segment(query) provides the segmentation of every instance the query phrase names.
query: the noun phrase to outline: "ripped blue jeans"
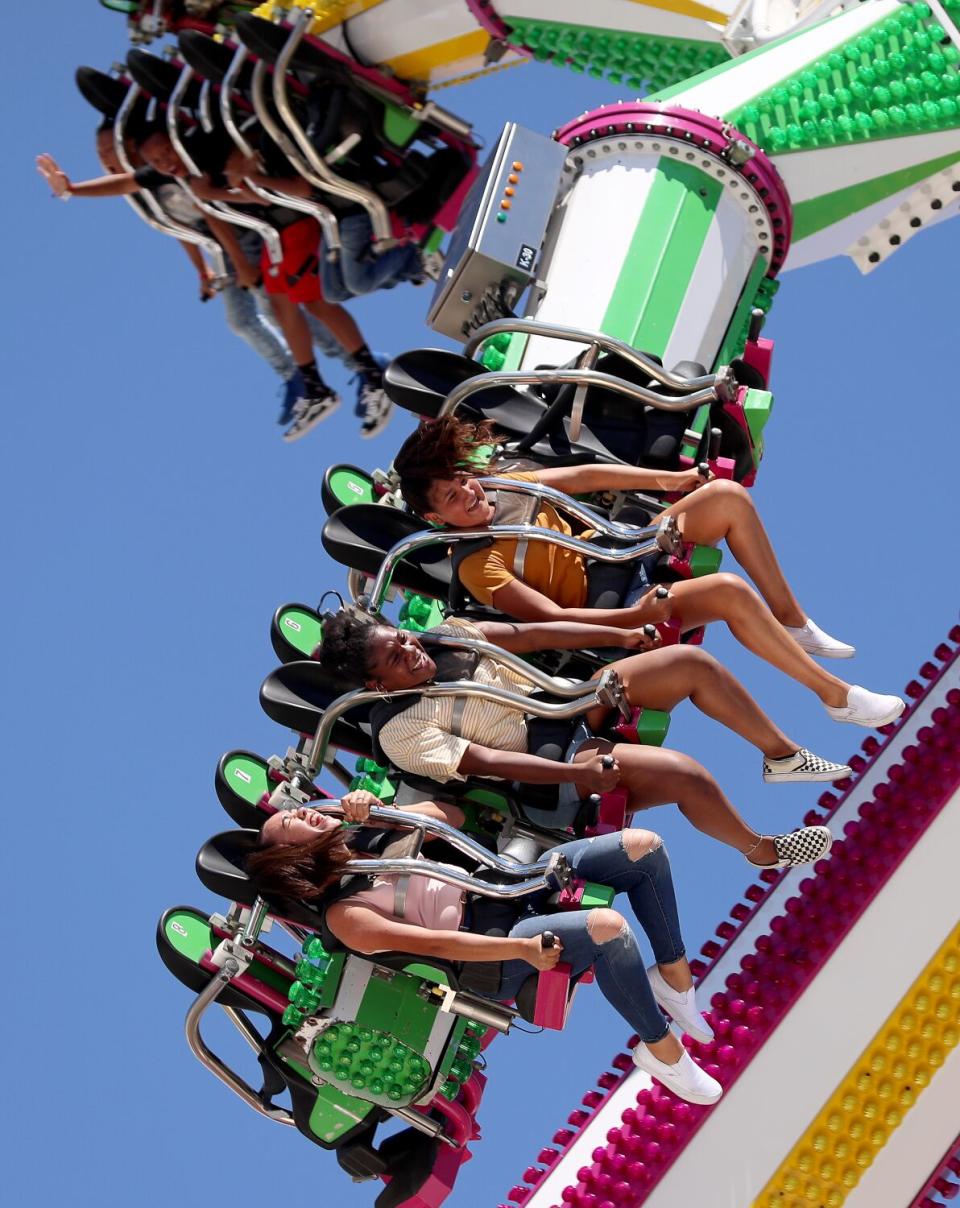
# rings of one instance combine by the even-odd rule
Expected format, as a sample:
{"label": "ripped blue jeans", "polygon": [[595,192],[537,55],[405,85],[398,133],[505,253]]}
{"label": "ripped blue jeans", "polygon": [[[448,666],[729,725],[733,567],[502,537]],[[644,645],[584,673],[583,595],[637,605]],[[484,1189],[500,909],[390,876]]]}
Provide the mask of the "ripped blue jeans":
{"label": "ripped blue jeans", "polygon": [[[631,929],[625,925],[621,934],[606,942],[596,940],[589,933],[591,910],[541,914],[545,893],[530,898],[525,912],[510,931],[511,938],[529,938],[551,930],[563,946],[562,960],[571,965],[574,975],[594,965],[599,990],[644,1042],[653,1043],[665,1037],[669,1027],[654,998],[639,945]],[[553,849],[566,855],[576,877],[606,885],[627,895],[631,909],[649,941],[657,964],[677,962],[685,953],[668,855],[661,841],[635,861],[624,850],[623,831],[612,834],[572,841]],[[505,961],[499,999],[512,1000],[533,969],[525,960]]]}

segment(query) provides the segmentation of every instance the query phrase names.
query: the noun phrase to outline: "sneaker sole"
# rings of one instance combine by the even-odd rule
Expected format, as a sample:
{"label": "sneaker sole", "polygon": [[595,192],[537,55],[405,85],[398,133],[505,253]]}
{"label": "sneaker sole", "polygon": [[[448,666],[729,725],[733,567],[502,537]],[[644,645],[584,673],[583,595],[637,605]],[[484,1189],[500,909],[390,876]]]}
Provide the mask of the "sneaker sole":
{"label": "sneaker sole", "polygon": [[845,724],[854,724],[866,728],[879,728],[892,722],[901,716],[906,707],[906,702],[901,701],[898,707],[887,714],[875,719],[841,718],[836,717],[832,714],[829,715],[832,720]]}
{"label": "sneaker sole", "polygon": [[844,660],[854,658],[857,650],[853,649],[848,652],[840,652],[835,650],[812,646],[808,646],[798,643],[807,654],[813,657],[828,658]]}
{"label": "sneaker sole", "polygon": [[281,438],[286,442],[291,443],[296,441],[308,433],[315,427],[334,413],[342,403],[338,400],[318,414],[307,423],[297,428],[288,429]]}
{"label": "sneaker sole", "polygon": [[852,774],[852,770],[849,766],[835,772],[803,773],[797,771],[782,773],[762,773],[762,779],[764,783],[792,782],[825,783],[848,779]]}
{"label": "sneaker sole", "polygon": [[654,1072],[635,1062],[636,1068],[644,1072],[654,1081],[680,1100],[706,1106],[711,1105],[719,1101],[722,1095],[707,1096],[691,1091],[681,1092],[678,1088],[663,1080]]}

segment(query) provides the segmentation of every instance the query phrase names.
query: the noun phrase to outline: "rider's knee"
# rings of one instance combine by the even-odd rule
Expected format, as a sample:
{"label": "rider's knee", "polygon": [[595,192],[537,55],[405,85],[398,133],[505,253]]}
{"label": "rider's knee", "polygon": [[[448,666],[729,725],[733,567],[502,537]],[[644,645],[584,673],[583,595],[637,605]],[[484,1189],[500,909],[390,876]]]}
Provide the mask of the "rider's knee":
{"label": "rider's knee", "polygon": [[636,828],[630,828],[622,832],[622,839],[624,851],[631,861],[637,861],[662,846],[662,838],[654,832],[648,830]]}
{"label": "rider's knee", "polygon": [[590,911],[587,917],[587,930],[589,935],[596,943],[601,944],[609,943],[622,935],[627,927],[626,921],[620,913],[608,908],[597,908]]}
{"label": "rider's knee", "polygon": [[739,483],[726,479],[717,479],[708,484],[711,494],[717,499],[735,506],[753,508],[754,504],[750,492]]}

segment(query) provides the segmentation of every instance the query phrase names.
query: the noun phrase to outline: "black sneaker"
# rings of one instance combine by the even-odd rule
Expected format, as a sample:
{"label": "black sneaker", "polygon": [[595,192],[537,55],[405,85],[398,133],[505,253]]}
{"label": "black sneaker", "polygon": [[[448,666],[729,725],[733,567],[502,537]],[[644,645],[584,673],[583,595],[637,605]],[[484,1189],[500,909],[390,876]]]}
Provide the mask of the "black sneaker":
{"label": "black sneaker", "polygon": [[293,423],[283,435],[283,441],[292,442],[299,439],[334,412],[340,405],[341,399],[333,390],[326,389],[319,395],[306,398],[297,412]]}
{"label": "black sneaker", "polygon": [[394,403],[384,392],[382,374],[369,371],[361,371],[350,380],[358,382],[355,411],[361,422],[361,437],[368,438],[377,435],[388,423],[394,408]]}

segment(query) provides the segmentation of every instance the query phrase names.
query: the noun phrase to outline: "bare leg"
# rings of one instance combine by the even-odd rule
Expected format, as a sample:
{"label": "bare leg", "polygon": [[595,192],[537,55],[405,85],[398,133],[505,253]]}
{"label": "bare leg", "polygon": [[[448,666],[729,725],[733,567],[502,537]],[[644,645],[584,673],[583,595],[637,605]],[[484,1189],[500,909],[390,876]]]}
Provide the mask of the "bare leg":
{"label": "bare leg", "polygon": [[355,321],[343,306],[321,300],[305,303],[306,308],[327,327],[344,350],[348,353],[356,352],[365,345],[365,341]]}
{"label": "bare leg", "polygon": [[814,692],[825,705],[839,707],[845,706],[850,685],[823,669],[804,651],[776,619],[758,594],[743,580],[733,574],[721,573],[670,584],[671,616],[677,616],[688,629],[719,620],[725,621],[733,635],[742,645]]}
{"label": "bare leg", "polygon": [[[696,647],[674,646],[629,657],[610,664],[618,670],[630,704],[669,712],[682,700],[689,699],[698,709],[740,735],[770,758],[779,759],[794,754],[800,745],[790,739],[766,716],[740,682],[710,655]],[[594,730],[598,729],[607,713],[605,707],[598,707],[586,715],[587,724]]]}
{"label": "bare leg", "polygon": [[[575,757],[575,763],[590,758],[596,751],[611,751],[620,766],[621,784],[628,790],[630,810],[637,810],[675,801],[682,814],[699,830],[749,856],[751,863],[772,864],[778,857],[771,838],[762,838],[742,819],[708,771],[690,757],[669,749],[621,744],[614,745],[601,738],[583,743]],[[578,785],[578,791],[585,797],[589,792],[588,786]]]}
{"label": "bare leg", "polygon": [[667,508],[666,513],[677,516],[685,540],[701,544],[715,544],[725,539],[734,558],[752,579],[778,621],[785,626],[798,627],[804,624],[806,615],[794,595],[780,567],[771,543],[749,492],[737,483],[725,480],[714,480]]}
{"label": "bare leg", "polygon": [[292,302],[286,294],[271,294],[269,298],[274,313],[290,348],[294,360],[298,366],[314,364],[312,337],[302,312],[297,304]]}

